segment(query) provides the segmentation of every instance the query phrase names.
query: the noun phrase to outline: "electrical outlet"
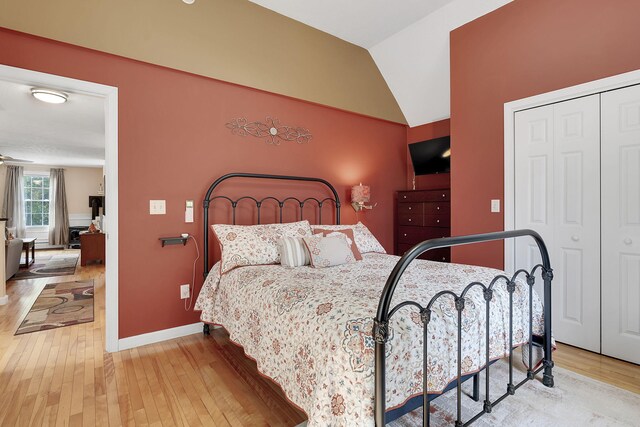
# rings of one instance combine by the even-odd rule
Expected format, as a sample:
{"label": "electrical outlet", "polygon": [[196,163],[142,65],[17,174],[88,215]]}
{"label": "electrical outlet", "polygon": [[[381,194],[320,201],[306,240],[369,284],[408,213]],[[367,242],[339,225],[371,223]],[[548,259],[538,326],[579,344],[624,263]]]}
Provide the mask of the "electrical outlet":
{"label": "electrical outlet", "polygon": [[189,298],[190,294],[190,285],[188,284],[184,284],[180,286],[180,295],[181,299],[185,299]]}
{"label": "electrical outlet", "polygon": [[500,211],[500,199],[492,199],[491,202],[491,212],[494,213],[499,213]]}

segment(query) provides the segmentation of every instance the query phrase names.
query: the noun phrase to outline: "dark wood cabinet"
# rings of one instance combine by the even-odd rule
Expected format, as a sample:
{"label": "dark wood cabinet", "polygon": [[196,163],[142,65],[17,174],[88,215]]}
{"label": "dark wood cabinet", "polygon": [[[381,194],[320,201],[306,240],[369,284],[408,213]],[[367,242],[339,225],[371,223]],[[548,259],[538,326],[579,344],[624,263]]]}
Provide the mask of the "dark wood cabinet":
{"label": "dark wood cabinet", "polygon": [[80,233],[81,251],[81,265],[84,266],[91,261],[95,261],[104,263],[105,257],[105,233]]}
{"label": "dark wood cabinet", "polygon": [[[422,241],[437,238],[447,237],[451,236],[450,225],[450,188],[448,184],[449,180],[439,176],[431,187],[427,185],[427,189],[423,190],[401,191],[397,193],[396,250],[396,255],[402,255],[409,249]],[[425,253],[420,258],[443,262],[450,262],[450,248],[432,250]]]}

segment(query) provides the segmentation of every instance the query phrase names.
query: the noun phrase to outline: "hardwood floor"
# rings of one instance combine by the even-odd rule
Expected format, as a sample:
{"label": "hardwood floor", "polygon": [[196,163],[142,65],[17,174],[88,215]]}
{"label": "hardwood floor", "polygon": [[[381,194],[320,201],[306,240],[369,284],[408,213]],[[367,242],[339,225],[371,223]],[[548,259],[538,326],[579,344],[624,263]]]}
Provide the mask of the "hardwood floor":
{"label": "hardwood floor", "polygon": [[[75,425],[230,426],[294,426],[306,419],[304,414],[286,401],[278,387],[256,373],[255,363],[244,357],[241,349],[229,342],[224,331],[216,329],[209,338],[199,334],[111,354],[104,351],[104,267],[100,265],[78,266],[75,275],[8,282],[9,304],[0,307],[0,425]],[[17,336],[13,334],[46,283],[80,280],[94,278],[95,290],[95,322]],[[557,365],[640,394],[640,367],[560,344],[555,356]]]}

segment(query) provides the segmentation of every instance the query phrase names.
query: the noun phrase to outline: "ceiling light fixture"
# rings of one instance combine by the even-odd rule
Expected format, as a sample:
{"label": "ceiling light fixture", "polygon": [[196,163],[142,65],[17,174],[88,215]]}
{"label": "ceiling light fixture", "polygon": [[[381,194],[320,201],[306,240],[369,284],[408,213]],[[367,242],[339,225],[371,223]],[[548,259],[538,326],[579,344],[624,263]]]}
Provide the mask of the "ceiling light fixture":
{"label": "ceiling light fixture", "polygon": [[41,101],[54,104],[61,104],[67,101],[68,97],[66,93],[48,89],[36,88],[31,89],[32,96]]}
{"label": "ceiling light fixture", "polygon": [[196,1],[194,0],[181,0],[185,3],[190,5],[194,3]]}

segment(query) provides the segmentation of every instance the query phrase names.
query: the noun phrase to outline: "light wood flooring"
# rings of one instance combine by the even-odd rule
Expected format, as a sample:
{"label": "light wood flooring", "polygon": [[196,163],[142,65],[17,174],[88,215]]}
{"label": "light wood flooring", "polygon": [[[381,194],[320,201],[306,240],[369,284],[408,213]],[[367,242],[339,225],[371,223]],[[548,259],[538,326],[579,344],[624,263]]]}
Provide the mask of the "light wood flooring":
{"label": "light wood flooring", "polygon": [[[305,420],[304,414],[286,401],[276,385],[256,374],[255,363],[244,357],[241,349],[230,343],[222,329],[214,330],[210,338],[199,334],[116,353],[104,353],[104,267],[100,265],[78,266],[75,275],[8,282],[9,304],[0,307],[0,426],[29,425],[78,425],[229,426],[294,426]],[[94,322],[17,336],[13,334],[46,283],[89,279],[93,277],[96,289]],[[559,344],[555,357],[557,365],[640,394],[640,367]]]}

